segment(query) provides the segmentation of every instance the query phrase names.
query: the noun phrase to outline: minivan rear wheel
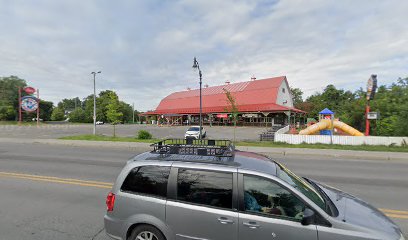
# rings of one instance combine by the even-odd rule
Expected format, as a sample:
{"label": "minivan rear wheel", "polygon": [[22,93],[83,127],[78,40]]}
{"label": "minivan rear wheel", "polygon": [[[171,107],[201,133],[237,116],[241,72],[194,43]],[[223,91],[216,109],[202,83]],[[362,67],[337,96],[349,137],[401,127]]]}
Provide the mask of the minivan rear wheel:
{"label": "minivan rear wheel", "polygon": [[156,228],[150,225],[139,225],[133,229],[132,233],[129,237],[128,240],[165,240],[165,238],[161,232]]}

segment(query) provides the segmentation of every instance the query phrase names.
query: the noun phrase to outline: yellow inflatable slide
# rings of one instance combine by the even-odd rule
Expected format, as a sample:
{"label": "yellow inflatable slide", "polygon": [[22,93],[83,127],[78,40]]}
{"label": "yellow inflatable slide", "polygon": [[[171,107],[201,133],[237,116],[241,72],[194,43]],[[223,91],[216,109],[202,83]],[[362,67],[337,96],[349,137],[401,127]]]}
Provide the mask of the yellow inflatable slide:
{"label": "yellow inflatable slide", "polygon": [[[332,121],[329,119],[322,119],[321,121],[315,124],[310,126],[305,129],[300,131],[298,135],[310,135],[315,133],[321,130],[330,129],[332,128],[331,123],[332,125]],[[340,121],[334,119],[333,124],[334,128],[335,128],[339,129],[351,135],[352,136],[364,136],[364,134],[352,127]]]}

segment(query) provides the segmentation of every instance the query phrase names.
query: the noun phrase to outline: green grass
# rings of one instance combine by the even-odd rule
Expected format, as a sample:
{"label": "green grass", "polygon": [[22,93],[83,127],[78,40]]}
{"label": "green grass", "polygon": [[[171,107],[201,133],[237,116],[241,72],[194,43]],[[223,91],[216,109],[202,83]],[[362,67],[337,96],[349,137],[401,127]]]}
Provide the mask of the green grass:
{"label": "green grass", "polygon": [[[346,145],[340,145],[318,144],[300,144],[294,145],[285,143],[275,142],[244,141],[240,141],[235,143],[236,146],[248,146],[263,147],[286,148],[298,148],[321,149],[330,149],[347,150],[370,151],[393,152],[408,152],[408,146],[391,146],[375,145],[377,146],[369,145],[362,145],[358,146]],[[68,136],[60,138],[66,140],[78,140],[101,141],[126,142],[137,142],[154,143],[160,141],[160,139],[141,139],[126,137],[115,137],[100,135],[77,135],[75,136]]]}
{"label": "green grass", "polygon": [[153,143],[159,141],[158,139],[141,139],[126,137],[116,137],[101,135],[77,135],[75,136],[67,136],[59,138],[59,139],[68,140],[79,140],[98,141],[104,141],[123,142],[138,142]]}
{"label": "green grass", "polygon": [[246,141],[236,142],[236,146],[251,146],[264,147],[287,148],[298,148],[321,149],[330,149],[347,150],[370,151],[393,152],[408,152],[408,146],[395,146],[373,145],[360,145],[356,146],[352,145],[340,145],[332,144],[334,145],[326,144],[290,144],[279,142],[258,142]]}

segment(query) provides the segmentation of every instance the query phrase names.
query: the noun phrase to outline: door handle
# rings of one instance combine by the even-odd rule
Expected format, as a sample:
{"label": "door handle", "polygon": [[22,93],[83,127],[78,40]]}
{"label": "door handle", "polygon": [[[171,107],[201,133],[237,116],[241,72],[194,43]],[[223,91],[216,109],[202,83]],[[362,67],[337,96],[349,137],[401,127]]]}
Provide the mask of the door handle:
{"label": "door handle", "polygon": [[243,222],[243,225],[251,229],[256,229],[260,227],[260,225],[259,225],[255,222]]}
{"label": "door handle", "polygon": [[235,222],[232,220],[228,219],[224,217],[220,217],[219,219],[218,217],[218,221],[222,224],[232,224]]}

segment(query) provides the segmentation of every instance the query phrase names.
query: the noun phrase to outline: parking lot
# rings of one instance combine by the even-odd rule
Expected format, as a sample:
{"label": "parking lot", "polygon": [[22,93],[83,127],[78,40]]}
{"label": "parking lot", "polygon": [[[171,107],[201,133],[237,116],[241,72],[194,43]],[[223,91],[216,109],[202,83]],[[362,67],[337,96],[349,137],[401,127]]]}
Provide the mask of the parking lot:
{"label": "parking lot", "polygon": [[[6,125],[0,125],[0,137],[25,138],[25,137],[36,138],[57,138],[65,136],[85,134],[92,134],[93,126],[92,124],[43,124],[40,126],[28,126]],[[185,133],[189,126],[164,126],[160,127],[156,125],[141,125],[137,124],[133,125],[128,124],[124,125],[116,125],[116,135],[124,137],[135,137],[138,131],[143,129],[148,131],[152,134],[154,138],[183,138]],[[212,126],[214,127],[204,126],[207,132],[207,138],[222,139],[233,139],[234,135],[234,127]],[[259,140],[259,134],[265,131],[267,128],[259,127],[236,127],[236,140]],[[97,134],[112,135],[113,133],[113,126],[108,124],[97,125]]]}

